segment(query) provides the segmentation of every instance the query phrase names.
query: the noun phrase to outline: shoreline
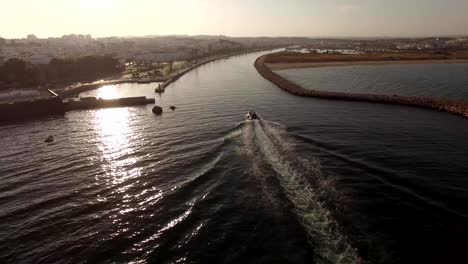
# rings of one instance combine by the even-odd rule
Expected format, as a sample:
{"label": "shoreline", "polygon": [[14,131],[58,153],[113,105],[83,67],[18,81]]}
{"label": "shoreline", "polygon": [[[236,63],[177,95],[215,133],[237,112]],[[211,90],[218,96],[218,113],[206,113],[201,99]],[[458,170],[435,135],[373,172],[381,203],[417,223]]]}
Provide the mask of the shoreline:
{"label": "shoreline", "polygon": [[133,79],[127,80],[121,79],[103,82],[99,82],[87,83],[77,86],[73,87],[67,87],[60,89],[54,89],[54,92],[57,92],[61,97],[66,98],[72,97],[77,95],[81,93],[97,89],[107,85],[112,85],[130,83],[144,84],[155,83],[161,83],[161,87],[165,89],[171,84],[176,81],[184,75],[197,68],[211,62],[232,57],[246,54],[250,53],[271,50],[273,49],[269,48],[267,49],[257,49],[238,52],[233,53],[219,56],[207,59],[189,67],[176,74],[169,76],[153,78]]}
{"label": "shoreline", "polygon": [[162,78],[145,78],[143,79],[131,79],[129,80],[121,79],[109,81],[99,82],[87,83],[76,86],[69,87],[65,87],[60,89],[53,89],[54,92],[58,93],[60,97],[67,98],[72,97],[81,93],[89,91],[100,88],[104,86],[111,85],[115,85],[129,83],[141,84],[158,83],[162,83],[169,78],[160,79]]}
{"label": "shoreline", "polygon": [[260,75],[277,86],[281,89],[289,93],[297,96],[312,97],[326,99],[350,101],[355,101],[375,103],[390,104],[416,107],[441,111],[460,116],[468,120],[468,103],[466,102],[448,100],[426,97],[403,96],[395,95],[360,94],[354,93],[330,92],[306,89],[297,84],[290,81],[274,72],[264,61],[269,54],[260,57],[255,60],[254,65]]}
{"label": "shoreline", "polygon": [[371,66],[394,65],[403,65],[412,64],[416,65],[427,64],[447,64],[468,63],[468,59],[429,59],[425,60],[391,60],[369,61],[342,61],[320,62],[287,62],[269,63],[265,63],[267,67],[274,71],[293,69],[318,68],[327,67],[336,67],[359,66]]}
{"label": "shoreline", "polygon": [[171,77],[163,83],[162,82],[161,87],[165,89],[166,88],[171,84],[179,79],[179,78],[193,70],[208,63],[223,59],[226,59],[234,56],[238,56],[255,52],[260,52],[262,51],[273,50],[270,48],[266,49],[257,49],[238,52],[237,52],[230,54],[223,55],[216,57],[207,59],[207,60],[200,62],[194,65]]}

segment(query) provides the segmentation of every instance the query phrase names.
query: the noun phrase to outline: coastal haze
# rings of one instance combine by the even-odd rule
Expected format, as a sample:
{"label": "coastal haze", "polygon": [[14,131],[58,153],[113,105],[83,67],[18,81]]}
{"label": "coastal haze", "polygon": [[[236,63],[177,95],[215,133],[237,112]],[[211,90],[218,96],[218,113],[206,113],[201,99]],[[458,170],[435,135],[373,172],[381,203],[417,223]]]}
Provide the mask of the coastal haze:
{"label": "coastal haze", "polygon": [[376,37],[405,37],[467,34],[468,17],[464,14],[468,7],[467,1],[453,0],[440,1],[434,0],[391,1],[381,0],[333,0],[329,1],[311,0],[295,0],[286,2],[277,0],[229,0],[225,1],[211,0],[174,0],[170,1],[152,0],[47,0],[40,1],[25,0],[7,1],[3,0],[0,24],[9,25],[15,20],[15,27],[3,27],[0,36],[11,38],[18,38],[34,32],[41,37],[58,37],[72,32],[91,35],[99,37],[116,36],[166,35],[170,34],[250,36],[318,36],[327,37],[331,36]]}
{"label": "coastal haze", "polygon": [[18,0],[2,3],[1,24],[0,36],[0,263],[384,263],[465,263],[468,240],[468,159],[468,60],[467,3],[460,1],[301,1],[248,1],[180,0],[170,1],[128,0],[35,1]]}

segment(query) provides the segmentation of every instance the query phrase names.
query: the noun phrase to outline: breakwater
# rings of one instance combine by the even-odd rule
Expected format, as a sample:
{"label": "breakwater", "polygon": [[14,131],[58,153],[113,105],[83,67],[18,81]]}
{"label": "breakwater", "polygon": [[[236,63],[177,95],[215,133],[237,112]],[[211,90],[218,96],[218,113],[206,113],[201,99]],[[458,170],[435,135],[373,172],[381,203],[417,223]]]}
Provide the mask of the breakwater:
{"label": "breakwater", "polygon": [[389,104],[411,106],[442,111],[468,118],[468,103],[457,101],[433,98],[409,96],[389,95],[363,94],[332,92],[313,90],[306,89],[288,80],[272,71],[265,63],[265,58],[269,55],[265,55],[256,59],[254,65],[261,76],[270,81],[283,90],[294,95],[301,96],[314,97],[328,99],[352,101],[358,101]]}
{"label": "breakwater", "polygon": [[62,115],[69,111],[78,110],[84,110],[104,108],[123,107],[136,106],[150,104],[155,104],[155,98],[137,97],[133,97],[113,99],[99,99],[92,97],[82,98],[78,100],[72,100],[64,101],[59,97],[57,96],[49,99],[41,99],[8,103],[4,104],[0,104],[0,122],[13,121],[17,120],[41,117],[51,115]]}
{"label": "breakwater", "polygon": [[155,98],[147,98],[143,96],[141,97],[133,97],[113,99],[104,99],[92,97],[86,97],[79,100],[70,100],[63,103],[66,111],[94,109],[105,108],[122,107],[143,105],[150,104],[155,104]]}
{"label": "breakwater", "polygon": [[102,82],[98,82],[86,84],[75,86],[66,87],[62,89],[56,89],[55,91],[63,98],[71,97],[79,94],[85,92],[97,89],[103,86],[110,85],[115,85],[119,84],[128,83],[145,84],[157,82],[162,82],[166,81],[170,79],[170,77],[160,77],[156,78],[149,78],[133,80],[118,80]]}
{"label": "breakwater", "polygon": [[55,115],[64,114],[66,110],[65,106],[62,101],[59,97],[55,97],[48,99],[41,99],[25,101],[21,101],[2,104],[0,104],[0,122],[23,119],[26,118],[32,118],[50,115]]}

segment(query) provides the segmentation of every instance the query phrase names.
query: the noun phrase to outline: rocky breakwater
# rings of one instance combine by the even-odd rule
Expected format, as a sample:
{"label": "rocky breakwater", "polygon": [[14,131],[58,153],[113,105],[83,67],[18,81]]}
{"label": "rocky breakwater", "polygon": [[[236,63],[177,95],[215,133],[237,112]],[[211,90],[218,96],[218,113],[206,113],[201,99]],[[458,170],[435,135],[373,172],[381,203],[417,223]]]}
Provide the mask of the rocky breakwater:
{"label": "rocky breakwater", "polygon": [[113,99],[98,99],[94,97],[85,97],[78,100],[69,100],[64,103],[66,111],[77,110],[95,109],[102,108],[125,107],[132,106],[144,105],[149,104],[155,104],[155,98],[148,98],[144,97],[132,97]]}
{"label": "rocky breakwater", "polygon": [[260,57],[255,61],[254,65],[258,72],[266,79],[270,81],[283,90],[294,95],[301,96],[314,97],[328,99],[352,101],[359,101],[377,103],[393,104],[418,107],[442,111],[461,116],[468,119],[468,103],[459,101],[447,100],[433,98],[409,96],[389,95],[363,94],[331,92],[312,90],[306,89],[286,79],[272,71],[265,63],[264,61],[268,54]]}
{"label": "rocky breakwater", "polygon": [[12,102],[8,103],[0,104],[0,122],[21,120],[22,119],[32,118],[50,115],[63,115],[66,111],[66,109],[59,97],[52,97],[54,98],[43,99],[39,99],[20,101]]}
{"label": "rocky breakwater", "polygon": [[85,97],[78,100],[70,99],[63,102],[61,97],[55,95],[54,97],[46,99],[39,99],[23,101],[19,101],[1,104],[0,105],[0,122],[11,121],[15,121],[24,119],[41,117],[51,115],[63,115],[66,111],[108,108],[121,107],[140,106],[150,104],[155,104],[155,98],[137,97],[132,97],[112,99],[98,99],[94,97]]}

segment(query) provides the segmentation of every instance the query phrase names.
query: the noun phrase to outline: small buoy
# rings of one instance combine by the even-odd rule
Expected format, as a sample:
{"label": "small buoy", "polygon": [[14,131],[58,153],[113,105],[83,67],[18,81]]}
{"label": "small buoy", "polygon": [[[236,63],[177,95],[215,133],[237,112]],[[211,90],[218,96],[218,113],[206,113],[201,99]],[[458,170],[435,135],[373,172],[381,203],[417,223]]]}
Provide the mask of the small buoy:
{"label": "small buoy", "polygon": [[49,143],[53,142],[54,141],[54,137],[53,136],[49,136],[49,138],[48,136],[44,142]]}
{"label": "small buoy", "polygon": [[173,112],[176,108],[175,106],[170,106],[170,108]]}
{"label": "small buoy", "polygon": [[163,110],[162,108],[158,106],[154,106],[152,110],[152,112],[156,115],[161,115],[163,111]]}

